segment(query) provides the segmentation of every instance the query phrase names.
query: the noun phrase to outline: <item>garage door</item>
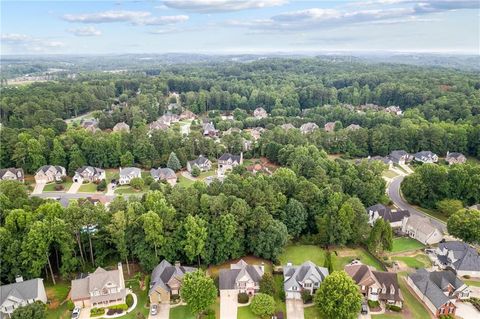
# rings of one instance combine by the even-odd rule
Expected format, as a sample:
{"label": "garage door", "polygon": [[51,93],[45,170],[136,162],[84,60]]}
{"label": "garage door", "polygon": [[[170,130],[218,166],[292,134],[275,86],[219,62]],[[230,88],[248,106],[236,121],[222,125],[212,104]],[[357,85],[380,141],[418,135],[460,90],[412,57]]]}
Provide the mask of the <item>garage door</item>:
{"label": "garage door", "polygon": [[286,294],[286,298],[289,299],[301,299],[301,294],[298,292],[287,292]]}

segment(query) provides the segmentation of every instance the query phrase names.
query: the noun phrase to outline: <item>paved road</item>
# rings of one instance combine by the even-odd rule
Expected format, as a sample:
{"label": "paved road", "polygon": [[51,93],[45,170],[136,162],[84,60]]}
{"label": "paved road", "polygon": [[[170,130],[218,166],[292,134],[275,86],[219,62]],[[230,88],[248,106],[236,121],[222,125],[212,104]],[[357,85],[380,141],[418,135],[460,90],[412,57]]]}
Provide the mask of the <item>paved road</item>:
{"label": "paved road", "polygon": [[402,210],[408,210],[411,214],[418,215],[424,217],[428,217],[431,221],[434,226],[446,233],[446,224],[438,219],[432,217],[417,209],[411,205],[403,199],[400,193],[400,186],[405,176],[398,176],[393,178],[388,186],[387,193],[389,197],[398,208]]}

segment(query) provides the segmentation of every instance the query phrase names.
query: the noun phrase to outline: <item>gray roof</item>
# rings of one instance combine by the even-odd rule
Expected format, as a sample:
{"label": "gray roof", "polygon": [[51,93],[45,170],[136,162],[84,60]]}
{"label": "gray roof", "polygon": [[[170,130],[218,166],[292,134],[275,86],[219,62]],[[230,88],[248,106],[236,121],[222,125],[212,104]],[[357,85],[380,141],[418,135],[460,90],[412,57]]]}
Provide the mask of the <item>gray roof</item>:
{"label": "gray roof", "polygon": [[443,305],[449,302],[450,300],[444,293],[442,289],[445,289],[449,284],[453,286],[455,290],[461,287],[464,283],[456,277],[454,273],[450,271],[444,271],[428,272],[424,269],[420,269],[414,273],[409,275],[413,283],[421,292],[426,298],[430,300],[433,305],[437,308],[439,308]]}
{"label": "gray roof", "polygon": [[401,158],[409,155],[406,151],[402,150],[393,150],[388,156],[394,160],[398,160],[397,161]]}
{"label": "gray roof", "polygon": [[428,151],[421,151],[414,154],[415,159],[416,158],[420,158],[425,157],[430,158],[428,157],[433,157],[437,154],[432,153],[434,152]]}
{"label": "gray roof", "polygon": [[328,269],[323,267],[317,267],[314,263],[310,261],[305,261],[302,265],[298,266],[290,266],[288,265],[283,267],[284,275],[284,290],[290,290],[294,287],[296,287],[299,292],[301,287],[300,283],[304,281],[305,279],[313,277],[316,281],[321,283],[325,278],[328,274]]}
{"label": "gray roof", "polygon": [[119,173],[120,176],[127,176],[132,174],[135,175],[141,174],[141,170],[139,168],[133,167],[126,167],[121,169]]}
{"label": "gray roof", "polygon": [[8,172],[10,172],[16,176],[18,180],[19,179],[23,179],[24,177],[24,173],[22,168],[7,168],[3,169],[0,169],[0,179],[2,179],[4,175]]}
{"label": "gray roof", "polygon": [[65,168],[61,166],[48,165],[44,165],[39,168],[36,173],[40,172],[41,170],[44,173],[48,171],[52,168],[53,168],[56,174],[65,172]]}
{"label": "gray roof", "polygon": [[175,173],[172,169],[168,168],[163,168],[153,169],[153,167],[150,171],[152,177],[160,179],[160,180],[177,178]]}
{"label": "gray roof", "polygon": [[[121,287],[124,284],[120,282],[120,276],[119,269],[116,269],[108,271],[100,267],[98,267],[93,273],[89,273],[86,277],[80,279],[72,280],[72,284],[71,295],[72,300],[78,300],[90,298],[90,292],[96,289],[100,290],[109,282],[114,283],[117,287]],[[118,293],[121,295],[125,295],[125,289]],[[108,294],[107,296],[112,298],[112,294]],[[97,301],[101,301],[100,299]]]}
{"label": "gray roof", "polygon": [[237,280],[247,274],[255,283],[259,283],[264,273],[260,266],[254,265],[248,265],[245,261],[241,260],[237,263],[231,265],[231,269],[226,269],[220,270],[219,277],[219,289],[235,289],[235,284]]}
{"label": "gray roof", "polygon": [[96,176],[96,175],[100,175],[105,171],[102,169],[90,166],[82,166],[82,167],[77,169],[75,172],[76,173],[80,174],[78,175],[82,175],[86,172],[84,171],[91,172]]}
{"label": "gray roof", "polygon": [[188,267],[177,265],[173,266],[166,260],[162,260],[159,265],[156,266],[153,271],[151,277],[149,293],[150,294],[158,287],[162,287],[166,291],[170,292],[170,287],[168,287],[168,282],[174,275],[177,279],[181,279],[184,275],[184,274],[188,272],[193,272],[197,269],[193,267]]}
{"label": "gray roof", "polygon": [[200,155],[197,159],[189,161],[188,164],[189,162],[191,166],[195,165],[202,166],[209,162],[209,159],[205,157],[202,155]]}
{"label": "gray roof", "polygon": [[239,155],[233,155],[229,153],[224,153],[219,159],[219,161],[228,161],[230,159],[232,161],[238,161],[236,162],[240,163],[241,156]]}
{"label": "gray roof", "polygon": [[[446,250],[453,253],[453,257],[455,261],[452,264],[456,270],[467,271],[480,271],[480,258],[479,254],[476,249],[472,248],[467,244],[463,242],[459,241],[448,241],[450,242],[439,243],[439,250]],[[441,261],[447,264],[451,263],[448,257],[448,253]],[[442,255],[438,257],[443,257]]]}
{"label": "gray roof", "polygon": [[403,220],[404,217],[409,217],[410,215],[409,211],[407,210],[396,211],[394,212],[389,208],[381,204],[377,204],[367,208],[368,213],[369,212],[371,211],[375,212],[376,211],[380,217],[387,221],[391,223],[396,222]]}
{"label": "gray roof", "polygon": [[22,300],[35,299],[39,298],[38,294],[39,288],[44,289],[43,280],[44,279],[39,278],[33,279],[0,286],[0,305],[4,303],[6,299],[10,296],[15,297]]}
{"label": "gray roof", "polygon": [[462,153],[456,152],[449,152],[446,157],[447,159],[452,158],[456,158],[465,157]]}

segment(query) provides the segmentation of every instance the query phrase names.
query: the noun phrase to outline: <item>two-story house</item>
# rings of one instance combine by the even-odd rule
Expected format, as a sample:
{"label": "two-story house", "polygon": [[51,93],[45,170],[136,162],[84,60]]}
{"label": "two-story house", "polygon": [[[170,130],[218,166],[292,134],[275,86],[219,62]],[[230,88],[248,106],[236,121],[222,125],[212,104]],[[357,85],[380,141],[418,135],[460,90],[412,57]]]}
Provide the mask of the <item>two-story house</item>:
{"label": "two-story house", "polygon": [[403,150],[394,150],[387,156],[391,159],[393,163],[403,165],[411,160],[411,157],[409,153]]}
{"label": "two-story house", "polygon": [[172,187],[176,185],[177,181],[177,177],[175,173],[172,169],[168,168],[160,168],[156,169],[152,168],[150,171],[152,178],[156,181],[165,181],[172,186]]}
{"label": "two-story house", "polygon": [[62,181],[63,178],[66,177],[66,172],[65,168],[61,166],[45,165],[38,169],[34,177],[37,184],[38,183],[46,183],[58,181]]}
{"label": "two-story house", "polygon": [[324,280],[329,274],[328,269],[323,267],[319,267],[309,260],[299,266],[295,266],[289,263],[283,267],[284,279],[284,285],[285,295],[287,299],[301,299],[301,291],[307,291],[311,294],[314,294]]}
{"label": "two-story house", "polygon": [[397,274],[388,272],[377,271],[366,265],[360,264],[353,264],[345,266],[344,270],[358,285],[363,296],[372,301],[379,301],[390,305],[394,305],[399,307],[403,307],[403,298],[398,281]]}
{"label": "two-story house", "polygon": [[243,164],[243,152],[239,155],[233,155],[229,153],[224,153],[218,160],[218,175],[225,175],[226,172],[231,170],[236,166]]}
{"label": "two-story house", "polygon": [[438,243],[443,239],[443,233],[437,228],[433,225],[429,218],[416,215],[411,216],[403,219],[402,224],[402,232],[412,238],[417,240],[422,243],[426,245],[430,245]]}
{"label": "two-story house", "polygon": [[463,276],[480,277],[480,255],[476,249],[461,241],[449,241],[440,243],[435,251],[436,259],[435,263],[443,269],[448,268],[454,269],[459,277]]}
{"label": "two-story house", "polygon": [[218,130],[217,130],[212,122],[206,122],[208,123],[204,123],[202,127],[203,129],[203,135],[206,136],[213,137],[218,135]]}
{"label": "two-story house", "polygon": [[134,178],[141,178],[141,171],[139,168],[131,167],[121,168],[120,166],[119,173],[119,178],[118,183],[121,185],[125,185],[130,184],[130,181]]}
{"label": "two-story house", "polygon": [[419,269],[414,273],[407,276],[407,283],[413,290],[420,300],[422,300],[430,311],[437,317],[444,315],[455,315],[456,307],[456,301],[460,299],[467,299],[470,295],[470,289],[451,271],[439,271],[429,272],[424,269]]}
{"label": "two-story house", "polygon": [[15,180],[23,183],[24,181],[24,172],[22,168],[8,168],[4,169],[0,169],[0,180]]}
{"label": "two-story house", "polygon": [[450,165],[457,164],[461,164],[465,163],[467,159],[466,158],[462,153],[456,152],[447,152],[445,159],[446,162]]}
{"label": "two-story house", "polygon": [[413,157],[415,161],[423,163],[434,163],[438,162],[438,155],[430,151],[422,151],[414,154]]}
{"label": "two-story house", "polygon": [[47,302],[47,298],[42,278],[38,278],[24,281],[22,276],[18,276],[15,283],[0,286],[0,319],[9,318],[16,309],[38,301],[45,303]]}
{"label": "two-story house", "polygon": [[177,262],[173,265],[166,260],[162,260],[154,269],[151,276],[149,291],[148,295],[151,304],[169,303],[172,295],[179,295],[180,293],[183,276],[187,273],[196,271],[197,269],[193,267],[186,267]]}
{"label": "two-story house", "polygon": [[191,173],[194,167],[198,167],[200,171],[207,171],[211,169],[212,163],[210,160],[202,155],[200,155],[197,159],[193,160],[187,162],[187,171]]}
{"label": "two-story house", "polygon": [[220,294],[230,293],[233,290],[239,293],[245,293],[249,295],[253,295],[258,291],[260,287],[259,285],[264,273],[264,265],[249,265],[243,259],[238,262],[230,265],[230,269],[221,269],[219,275],[219,284]]}
{"label": "two-story house", "polygon": [[409,211],[404,210],[402,211],[393,211],[388,207],[381,204],[377,204],[367,208],[367,212],[369,217],[369,223],[372,227],[377,219],[381,218],[388,222],[392,228],[398,228],[402,227],[403,220],[409,217],[410,215]]}
{"label": "two-story house", "polygon": [[265,109],[261,107],[257,107],[254,111],[253,114],[256,119],[259,119],[266,118],[268,115]]}
{"label": "two-story house", "polygon": [[83,278],[72,280],[72,286],[70,294],[71,299],[76,306],[81,307],[106,307],[112,305],[125,303],[126,292],[122,265],[120,262],[117,269],[108,271],[100,267],[99,267],[92,273]]}
{"label": "two-story house", "polygon": [[93,182],[98,182],[105,179],[106,177],[105,170],[98,168],[90,166],[83,166],[75,171],[75,174],[73,178],[73,181],[77,183],[83,183],[84,181]]}

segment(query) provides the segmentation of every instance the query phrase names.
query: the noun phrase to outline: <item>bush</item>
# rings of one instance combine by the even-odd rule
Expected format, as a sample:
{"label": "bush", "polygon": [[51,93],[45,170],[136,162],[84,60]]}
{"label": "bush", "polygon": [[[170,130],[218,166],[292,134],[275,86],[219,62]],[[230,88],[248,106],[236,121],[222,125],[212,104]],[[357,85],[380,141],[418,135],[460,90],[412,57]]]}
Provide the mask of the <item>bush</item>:
{"label": "bush", "polygon": [[97,191],[102,191],[106,190],[107,186],[107,184],[105,180],[102,180],[101,182],[97,184],[97,188],[96,186]]}
{"label": "bush", "polygon": [[105,309],[103,308],[92,308],[90,311],[90,316],[93,317],[101,316],[105,314]]}
{"label": "bush", "polygon": [[126,304],[129,309],[133,304],[134,302],[133,296],[130,294],[129,293],[126,297]]}
{"label": "bush", "polygon": [[402,309],[401,307],[394,305],[386,305],[386,308],[392,311],[396,312],[400,312]]}
{"label": "bush", "polygon": [[64,186],[61,184],[56,184],[54,188],[55,188],[56,191],[60,191],[64,190]]}
{"label": "bush", "polygon": [[377,301],[368,300],[368,306],[371,308],[378,308],[380,305],[381,304]]}
{"label": "bush", "polygon": [[145,181],[145,185],[149,186],[150,185],[155,181],[152,176],[148,175],[150,176],[146,176],[144,180]]}
{"label": "bush", "polygon": [[286,295],[284,290],[282,289],[279,293],[279,297],[282,302],[285,302],[286,300]]}
{"label": "bush", "polygon": [[275,309],[275,301],[273,297],[265,294],[259,293],[258,294],[254,296],[250,306],[252,313],[260,317],[265,317],[270,315],[274,313]]}
{"label": "bush", "polygon": [[455,319],[455,317],[453,315],[449,314],[447,315],[440,315],[440,317],[438,318],[443,319]]}
{"label": "bush", "polygon": [[142,190],[144,186],[144,180],[141,178],[133,178],[132,180],[131,178],[130,185],[131,187],[137,190]]}
{"label": "bush", "polygon": [[470,275],[464,275],[463,278],[468,279],[472,278],[471,277]]}
{"label": "bush", "polygon": [[171,295],[170,300],[172,303],[176,303],[180,302],[180,295],[176,294],[172,294],[174,295]]}
{"label": "bush", "polygon": [[160,183],[159,183],[155,181],[151,183],[149,188],[151,188],[149,189],[153,191],[156,190],[161,190],[161,186]]}
{"label": "bush", "polygon": [[237,297],[238,301],[238,303],[243,304],[244,304],[248,303],[249,299],[249,298],[248,294],[244,293],[239,293]]}
{"label": "bush", "polygon": [[480,311],[480,298],[471,297],[468,301],[469,302],[479,311]]}
{"label": "bush", "polygon": [[204,313],[203,319],[216,319],[215,312],[213,309],[207,309]]}
{"label": "bush", "polygon": [[70,311],[74,311],[72,310],[76,307],[75,306],[72,300],[68,299],[66,304],[67,308]]}
{"label": "bush", "polygon": [[266,272],[262,277],[259,284],[260,286],[259,292],[267,294],[273,296],[276,294],[276,288],[275,283],[273,277],[270,273]]}
{"label": "bush", "polygon": [[200,176],[201,173],[200,169],[196,166],[194,166],[191,171],[191,175],[194,177],[196,177]]}
{"label": "bush", "polygon": [[[128,310],[129,306],[128,308],[127,304],[119,304],[117,305],[109,306],[108,309],[113,310],[120,310],[124,311]],[[133,305],[133,300],[132,302]],[[133,299],[133,297],[131,298]]]}
{"label": "bush", "polygon": [[313,297],[310,293],[309,291],[305,290],[301,292],[301,296],[304,304],[311,303],[313,301]]}

